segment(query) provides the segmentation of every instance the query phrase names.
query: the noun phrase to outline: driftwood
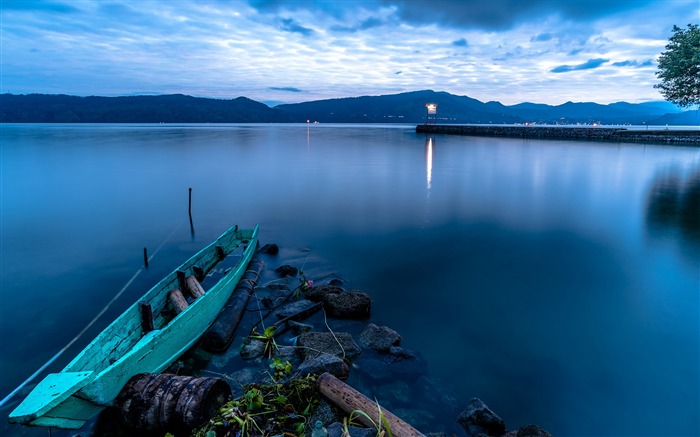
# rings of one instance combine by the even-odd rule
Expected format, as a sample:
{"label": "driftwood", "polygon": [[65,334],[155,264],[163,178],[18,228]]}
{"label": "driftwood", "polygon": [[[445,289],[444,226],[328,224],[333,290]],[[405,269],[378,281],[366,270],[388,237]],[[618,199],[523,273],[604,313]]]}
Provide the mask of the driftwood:
{"label": "driftwood", "polygon": [[217,318],[208,330],[204,334],[202,340],[202,346],[204,350],[213,353],[219,353],[225,351],[232,341],[247,307],[251,295],[255,287],[260,274],[264,268],[264,263],[255,256],[251,261],[246,271],[234,290],[231,297],[222,310]]}
{"label": "driftwood", "polygon": [[[329,373],[324,373],[317,379],[316,388],[328,401],[348,414],[356,410],[362,411],[370,417],[374,423],[362,415],[356,415],[354,416],[357,421],[368,427],[372,427],[381,423],[384,429],[384,424],[380,416],[380,410],[378,404],[350,386]],[[384,408],[381,408],[381,414],[389,425],[392,435],[396,437],[413,437],[422,436],[424,435],[410,425]]]}

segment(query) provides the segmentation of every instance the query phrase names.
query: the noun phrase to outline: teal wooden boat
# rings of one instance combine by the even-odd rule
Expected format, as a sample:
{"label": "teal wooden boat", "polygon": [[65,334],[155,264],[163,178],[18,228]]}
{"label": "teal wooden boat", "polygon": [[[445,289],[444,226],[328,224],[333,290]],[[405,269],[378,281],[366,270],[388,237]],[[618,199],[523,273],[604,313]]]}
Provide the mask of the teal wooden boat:
{"label": "teal wooden boat", "polygon": [[[257,246],[258,226],[251,230],[240,230],[237,226],[230,229],[163,279],[105,329],[59,373],[50,374],[36,386],[24,400],[9,416],[9,422],[25,425],[77,429],[106,407],[111,405],[128,380],[138,373],[159,373],[190,348],[213,322],[231,295],[253,255]],[[175,316],[171,295],[174,290],[184,288],[183,278],[202,277],[213,270],[223,260],[234,263],[215,284],[202,283],[209,289],[190,302]]]}

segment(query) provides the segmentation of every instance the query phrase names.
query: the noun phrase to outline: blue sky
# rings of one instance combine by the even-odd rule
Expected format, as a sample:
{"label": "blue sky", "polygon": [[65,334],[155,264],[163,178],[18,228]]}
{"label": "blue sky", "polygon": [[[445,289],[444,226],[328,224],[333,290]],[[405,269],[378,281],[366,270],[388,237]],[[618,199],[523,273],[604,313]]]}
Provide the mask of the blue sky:
{"label": "blue sky", "polygon": [[233,0],[134,0],[1,0],[1,93],[42,93],[103,96],[180,93],[203,97],[230,98],[245,96],[262,102],[294,102],[431,89],[506,104],[525,102],[559,104],[569,101],[591,101],[601,103],[663,100],[654,86],[657,59],[666,44],[673,25],[683,26],[700,21],[700,0],[334,0]]}

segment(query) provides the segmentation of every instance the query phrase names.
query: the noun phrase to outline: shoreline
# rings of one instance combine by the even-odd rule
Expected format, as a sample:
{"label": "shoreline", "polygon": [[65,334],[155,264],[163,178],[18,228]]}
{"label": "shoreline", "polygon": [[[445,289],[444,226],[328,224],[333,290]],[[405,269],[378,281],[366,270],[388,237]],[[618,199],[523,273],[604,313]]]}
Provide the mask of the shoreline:
{"label": "shoreline", "polygon": [[473,136],[534,139],[569,140],[640,143],[653,144],[667,144],[700,146],[700,131],[668,130],[628,130],[624,128],[590,127],[525,126],[511,126],[455,125],[436,125],[425,124],[416,126],[416,133]]}

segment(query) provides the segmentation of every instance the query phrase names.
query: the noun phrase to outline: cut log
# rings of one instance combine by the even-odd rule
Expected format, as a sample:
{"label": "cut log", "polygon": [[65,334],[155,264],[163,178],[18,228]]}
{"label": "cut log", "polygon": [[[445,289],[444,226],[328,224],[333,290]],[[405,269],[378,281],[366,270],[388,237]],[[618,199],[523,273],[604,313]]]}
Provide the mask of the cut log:
{"label": "cut log", "polygon": [[174,289],[169,292],[169,296],[170,302],[177,315],[178,314],[185,310],[189,305],[187,301],[182,293],[179,289]]}
{"label": "cut log", "polygon": [[[357,410],[361,411],[368,415],[372,419],[373,423],[366,417],[360,414],[353,416],[357,421],[368,427],[374,428],[376,424],[382,424],[382,429],[385,429],[384,424],[380,415],[380,408],[377,403],[329,373],[324,373],[317,379],[316,386],[317,390],[332,404],[343,410],[347,414]],[[424,435],[407,423],[384,408],[381,408],[381,415],[389,425],[392,435],[396,437],[413,437],[422,436]]]}
{"label": "cut log", "polygon": [[205,291],[199,282],[194,275],[192,275],[186,278],[186,285],[188,293],[195,299],[199,298],[205,294]]}
{"label": "cut log", "polygon": [[166,374],[138,374],[130,379],[115,400],[115,405],[120,412],[122,422],[131,429],[140,433],[161,433],[169,432],[181,435],[189,435],[191,430],[207,422],[231,396],[230,386],[222,380],[216,378],[204,377],[199,378]]}

